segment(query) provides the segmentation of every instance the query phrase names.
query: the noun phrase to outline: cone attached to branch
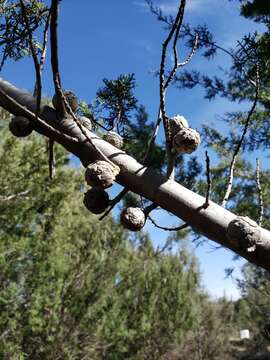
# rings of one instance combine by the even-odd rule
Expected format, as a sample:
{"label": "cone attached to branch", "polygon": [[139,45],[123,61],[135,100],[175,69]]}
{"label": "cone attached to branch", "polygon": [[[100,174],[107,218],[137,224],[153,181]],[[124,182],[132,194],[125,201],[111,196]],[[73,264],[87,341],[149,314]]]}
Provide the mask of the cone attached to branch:
{"label": "cone attached to branch", "polygon": [[19,137],[25,137],[29,135],[30,135],[33,130],[33,128],[32,124],[30,120],[22,116],[17,116],[13,117],[9,124],[9,129],[14,136]]}
{"label": "cone attached to branch", "polygon": [[[70,90],[64,90],[63,93],[72,111],[75,112],[78,108],[78,99],[74,92],[73,92]],[[57,100],[57,96],[56,93],[53,97],[52,101],[53,105],[56,110],[59,110],[59,108]]]}
{"label": "cone attached to branch", "polygon": [[199,133],[195,130],[191,128],[182,128],[173,138],[173,149],[174,149],[176,153],[187,153],[189,154],[196,150],[200,143],[200,137]]}
{"label": "cone attached to branch", "polygon": [[141,230],[144,226],[146,220],[144,212],[139,208],[137,207],[128,207],[123,210],[120,217],[122,225],[127,229],[133,231],[137,231]]}
{"label": "cone attached to branch", "polygon": [[100,188],[93,188],[89,190],[84,194],[84,199],[83,201],[86,208],[91,212],[95,214],[100,214],[104,212],[109,205],[109,203],[110,203],[108,194],[102,189]]}
{"label": "cone attached to branch", "polygon": [[117,165],[112,166],[109,162],[101,160],[100,160],[93,163],[88,166],[85,173],[85,177],[87,184],[93,187],[97,187],[105,189],[111,186],[115,180],[116,176],[120,173],[120,169]]}
{"label": "cone attached to branch", "polygon": [[106,135],[104,137],[105,140],[114,146],[119,149],[121,149],[123,145],[123,140],[122,136],[117,133],[118,132],[112,131],[108,131]]}
{"label": "cone attached to branch", "polygon": [[188,122],[184,117],[180,115],[177,115],[169,119],[169,124],[172,136],[173,138],[181,129],[185,128],[187,128],[189,127]]}

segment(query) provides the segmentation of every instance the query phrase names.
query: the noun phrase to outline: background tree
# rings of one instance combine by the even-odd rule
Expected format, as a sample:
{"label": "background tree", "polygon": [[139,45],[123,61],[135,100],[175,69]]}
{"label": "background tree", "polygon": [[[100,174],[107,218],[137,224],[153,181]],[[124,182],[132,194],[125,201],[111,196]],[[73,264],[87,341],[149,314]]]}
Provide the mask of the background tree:
{"label": "background tree", "polygon": [[[0,267],[1,271],[0,294],[0,353],[2,359],[69,359],[73,358],[124,359],[159,359],[172,344],[181,344],[184,340],[187,329],[191,330],[195,321],[195,304],[199,301],[200,285],[200,276],[195,258],[186,248],[175,254],[156,253],[146,233],[129,239],[126,232],[109,217],[101,223],[83,207],[82,199],[84,186],[82,172],[78,169],[71,167],[67,153],[60,147],[56,146],[57,172],[53,180],[49,179],[47,169],[47,157],[42,137],[33,134],[26,140],[19,140],[10,135],[6,128],[1,127],[0,159],[1,163],[0,186],[1,190],[0,205]],[[2,118],[7,117],[6,113],[2,111]]]}

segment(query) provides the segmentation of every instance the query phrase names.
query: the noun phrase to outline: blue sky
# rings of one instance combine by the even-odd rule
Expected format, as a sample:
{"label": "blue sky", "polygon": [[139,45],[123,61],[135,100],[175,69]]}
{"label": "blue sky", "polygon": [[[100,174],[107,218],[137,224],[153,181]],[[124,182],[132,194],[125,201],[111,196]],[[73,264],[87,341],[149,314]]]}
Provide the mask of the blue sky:
{"label": "blue sky", "polygon": [[[161,24],[152,16],[143,0],[79,0],[75,1],[66,0],[61,2],[60,35],[60,68],[64,88],[73,89],[81,99],[90,102],[95,96],[96,91],[102,84],[102,78],[115,78],[122,73],[135,73],[137,85],[136,90],[136,95],[139,100],[146,107],[151,121],[155,119],[159,105],[158,86],[157,79],[153,77],[152,71],[157,69],[160,61],[161,44],[166,35]],[[219,44],[227,48],[235,45],[237,39],[247,32],[251,32],[256,28],[254,23],[239,17],[238,1],[216,0],[187,0],[187,6],[185,20],[194,25],[206,23],[213,32]],[[169,115],[181,114],[187,118],[191,127],[199,129],[204,122],[209,123],[213,122],[220,126],[217,116],[238,108],[238,104],[231,104],[221,98],[210,103],[203,99],[203,92],[199,89],[181,92],[172,89],[168,92],[167,107]],[[225,292],[228,297],[237,298],[238,292],[233,282],[229,279],[225,280],[224,268],[232,266],[232,255],[229,251],[221,250],[213,251],[209,245],[204,245],[195,250],[200,262],[205,286],[213,296],[222,296]],[[8,62],[2,73],[3,77],[12,82],[17,86],[28,90],[32,89],[35,77],[31,61],[27,59],[17,63]],[[198,54],[188,68],[196,68],[210,74],[216,73],[220,64],[224,67],[230,63],[227,56],[219,55],[215,63],[204,61]],[[43,77],[43,95],[53,96],[53,85],[50,70],[50,62],[48,57]],[[177,9],[178,0],[157,0],[156,4],[160,6],[166,14],[174,14]],[[147,224],[147,229],[156,243],[162,243],[168,234],[158,230]],[[159,220],[165,225],[173,225],[177,223],[177,219],[165,215]],[[180,57],[184,58],[183,49],[180,43],[179,50]],[[238,267],[244,262],[240,261],[233,265]],[[238,269],[235,276],[239,275]]]}

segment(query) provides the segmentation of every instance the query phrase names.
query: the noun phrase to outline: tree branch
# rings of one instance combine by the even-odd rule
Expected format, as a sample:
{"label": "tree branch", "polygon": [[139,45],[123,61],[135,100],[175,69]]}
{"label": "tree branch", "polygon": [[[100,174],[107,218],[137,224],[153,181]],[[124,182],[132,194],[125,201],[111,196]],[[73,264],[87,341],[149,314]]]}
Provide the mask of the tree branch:
{"label": "tree branch", "polygon": [[[163,122],[166,142],[166,148],[168,164],[167,169],[167,177],[173,179],[174,177],[174,173],[175,157],[171,153],[171,136],[169,120],[167,115],[165,106],[166,104],[166,100],[165,95],[166,89],[174,76],[177,69],[178,62],[177,45],[178,38],[183,19],[186,1],[187,0],[181,0],[177,14],[171,29],[166,39],[162,45],[162,52],[161,57],[159,77],[160,87],[160,114]],[[166,84],[165,79],[165,66],[168,46],[173,36],[175,35],[173,46],[175,60],[175,64],[173,69]]]}
{"label": "tree branch", "polygon": [[148,217],[147,217],[154,226],[159,229],[166,231],[173,231],[171,232],[179,231],[188,227],[189,227],[189,224],[186,223],[181,225],[177,227],[167,227],[159,225],[149,214]]}
{"label": "tree branch", "polygon": [[229,199],[230,194],[232,189],[234,176],[234,170],[235,164],[246,134],[248,130],[250,124],[251,118],[255,110],[257,103],[259,95],[259,72],[258,67],[257,65],[256,84],[256,91],[255,98],[246,118],[245,125],[241,136],[238,142],[234,151],[230,166],[229,173],[229,178],[227,188],[222,202],[222,206],[225,207]]}
{"label": "tree branch", "polygon": [[[39,62],[40,75],[42,73],[44,66],[47,51],[48,33],[50,22],[51,14],[51,10],[50,8],[46,22],[44,27],[43,38],[42,50]],[[38,90],[38,85],[36,81],[33,97],[37,96]]]}
{"label": "tree branch", "polygon": [[58,26],[59,1],[60,0],[52,0],[51,5],[51,10],[50,33],[51,55],[51,65],[52,69],[55,92],[57,99],[57,103],[59,108],[59,112],[62,118],[63,117],[67,116],[67,112],[65,106],[62,96],[62,91],[60,74],[59,70],[58,47],[58,32],[57,34]]}
{"label": "tree branch", "polygon": [[212,183],[211,179],[210,168],[210,160],[207,150],[205,153],[206,164],[206,168],[207,184],[207,191],[205,201],[204,207],[207,208],[209,205],[210,196]]}
{"label": "tree branch", "polygon": [[[256,244],[255,250],[249,253],[246,249],[240,248],[238,243],[229,239],[227,235],[228,226],[232,221],[236,219],[236,215],[211,201],[208,207],[204,209],[205,198],[195,193],[174,181],[168,179],[163,175],[154,171],[153,169],[145,167],[124,152],[114,147],[91,132],[88,133],[94,145],[121,169],[120,173],[117,177],[117,182],[121,185],[157,204],[157,205],[170,212],[189,224],[193,229],[219,244],[263,268],[270,270],[270,231],[260,227],[260,240]],[[44,107],[41,111],[40,116],[45,124],[41,123],[37,130],[47,136],[60,143],[69,151],[79,157],[85,167],[92,162],[100,159],[100,154],[94,151],[92,146],[81,133],[76,125],[72,121],[70,128],[65,128],[69,135],[63,134],[59,131],[48,126],[48,123],[53,123],[56,119],[56,112],[52,109],[48,107]],[[7,82],[0,80],[0,106],[15,115],[22,115],[26,116],[30,113],[34,122],[35,120],[34,112],[36,102],[32,96],[24,93]],[[17,102],[21,105],[16,107]],[[80,141],[73,139],[77,137]],[[8,93],[8,98],[4,95]]]}
{"label": "tree branch", "polygon": [[33,39],[33,35],[30,26],[27,15],[26,7],[25,6],[23,0],[20,0],[20,4],[24,20],[28,34],[30,47],[31,52],[34,64],[36,77],[36,84],[35,89],[37,89],[36,93],[37,97],[36,116],[37,118],[38,116],[40,111],[42,92],[42,88],[41,73],[39,61],[36,53]]}
{"label": "tree branch", "polygon": [[261,185],[260,176],[260,163],[259,159],[256,159],[256,183],[258,192],[259,202],[259,207],[260,209],[258,223],[261,227],[262,223],[264,214],[264,206],[262,189]]}

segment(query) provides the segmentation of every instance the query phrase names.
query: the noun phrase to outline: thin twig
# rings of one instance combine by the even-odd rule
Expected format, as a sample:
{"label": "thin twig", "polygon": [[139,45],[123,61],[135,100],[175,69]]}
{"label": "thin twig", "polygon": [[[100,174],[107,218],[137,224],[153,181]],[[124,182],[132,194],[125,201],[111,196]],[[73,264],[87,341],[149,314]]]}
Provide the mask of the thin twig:
{"label": "thin twig", "polygon": [[186,223],[185,223],[180,226],[176,227],[171,227],[173,228],[167,227],[166,227],[159,225],[149,214],[147,218],[151,221],[151,222],[153,225],[159,229],[161,229],[167,231],[179,231],[188,227],[190,225]]}
{"label": "thin twig", "polygon": [[8,56],[7,57],[6,49],[4,49],[0,65],[0,72],[1,72],[4,66],[6,60]]}
{"label": "thin twig", "polygon": [[190,53],[184,61],[178,64],[178,68],[181,67],[186,66],[192,59],[196,52],[198,46],[199,36],[196,32],[194,42],[191,50]]}
{"label": "thin twig", "polygon": [[[41,75],[44,67],[47,50],[48,32],[50,23],[51,13],[51,9],[50,9],[47,17],[46,22],[44,26],[43,36],[43,40],[42,49],[39,62],[39,67],[40,73]],[[37,96],[38,90],[37,82],[36,82],[33,95],[34,97]]]}
{"label": "thin twig", "polygon": [[[173,78],[177,70],[178,66],[178,57],[177,44],[180,30],[182,23],[184,12],[184,7],[183,9],[180,16],[182,17],[178,19],[178,22],[175,31],[173,46],[174,58],[174,64],[173,68],[170,73],[164,85],[164,91],[166,90]],[[185,4],[182,5],[185,6]],[[180,7],[179,10],[180,12]],[[166,54],[165,55],[166,57]]]}
{"label": "thin twig", "polygon": [[159,107],[157,119],[152,136],[150,138],[147,145],[147,149],[145,155],[143,159],[143,163],[145,166],[149,157],[150,152],[158,134],[159,129],[161,121],[162,121],[161,112],[160,108]]}
{"label": "thin twig", "polygon": [[51,17],[51,9],[49,9],[49,12],[47,17],[46,22],[44,26],[43,37],[43,41],[42,50],[40,58],[40,69],[42,73],[45,61],[47,50],[48,34]]}
{"label": "thin twig", "polygon": [[[180,31],[180,27],[181,27],[184,14],[184,12],[186,0],[181,0],[181,3],[178,10],[175,20],[171,29],[166,39],[162,45],[162,53],[161,57],[159,77],[160,83],[160,111],[164,126],[166,140],[167,146],[169,145],[170,141],[170,133],[168,123],[168,118],[166,114],[165,103],[165,66],[167,51],[168,44],[169,44],[175,32]],[[176,54],[177,59],[178,59],[177,55],[177,51]],[[176,52],[176,47],[175,50]]]}
{"label": "thin twig", "polygon": [[58,105],[60,105],[60,113],[62,116],[69,115],[71,116],[85,137],[93,147],[95,150],[104,160],[108,162],[113,166],[116,165],[110,160],[107,157],[102,151],[97,148],[92,140],[88,135],[80,121],[77,118],[70,107],[69,103],[68,103],[62,90],[61,83],[58,60],[58,39],[57,35],[59,4],[59,0],[52,0],[51,11],[51,62],[53,73],[54,82]]}
{"label": "thin twig", "polygon": [[41,103],[42,89],[41,74],[39,61],[36,53],[33,39],[33,35],[30,26],[28,19],[27,14],[26,8],[23,0],[20,0],[20,4],[24,20],[28,34],[31,53],[33,60],[35,69],[36,79],[37,96],[36,109],[36,117],[38,117],[40,112]]}
{"label": "thin twig", "polygon": [[[176,73],[178,65],[177,40],[178,42],[179,34],[183,20],[186,0],[181,0],[177,14],[171,29],[166,39],[162,45],[162,53],[161,57],[159,77],[160,83],[160,109],[161,117],[163,122],[166,142],[166,150],[168,163],[167,170],[167,178],[174,179],[175,156],[172,156],[171,151],[171,133],[170,128],[169,119],[166,113],[166,100],[165,95],[166,89],[169,85]],[[174,53],[174,66],[166,82],[165,81],[165,65],[167,52],[167,48],[173,36],[174,35],[173,49]]]}
{"label": "thin twig", "polygon": [[[151,212],[157,208],[158,206],[157,204],[153,202],[154,203],[152,203],[145,208],[144,211],[145,217],[147,218]],[[141,203],[143,207],[143,200],[141,196]]]}
{"label": "thin twig", "polygon": [[156,227],[163,230],[168,231],[178,231],[183,229],[189,226],[189,225],[185,223],[178,227],[168,228],[169,227],[160,226],[149,214],[159,206],[155,203],[152,203],[144,209],[144,212],[146,219],[149,219],[155,227]]}
{"label": "thin twig", "polygon": [[[203,40],[199,38],[199,41],[203,42],[204,44],[209,45],[223,52],[231,57],[235,64],[239,64],[241,61],[233,52],[219,45],[215,42],[204,39]],[[256,87],[256,81],[251,80],[247,74],[247,72],[243,65],[241,65],[241,69],[244,74],[247,78],[248,82],[253,86]],[[196,33],[195,35],[193,34],[190,31],[186,33],[188,34],[188,35],[195,38],[196,37]],[[170,25],[172,24],[169,24],[167,21],[168,25]]]}
{"label": "thin twig", "polygon": [[179,34],[178,32],[175,36],[175,39],[173,47],[174,51],[174,65],[165,83],[164,88],[166,89],[175,76],[178,69],[185,66],[191,61],[193,56],[194,56],[197,49],[198,43],[198,39],[199,37],[197,33],[195,36],[194,43],[190,53],[184,61],[180,63],[178,62],[177,43],[177,42]]}
{"label": "thin twig", "polygon": [[0,203],[3,202],[10,201],[18,198],[21,197],[27,196],[30,192],[30,190],[25,190],[27,191],[19,192],[19,193],[6,196],[0,196]]}
{"label": "thin twig", "polygon": [[[157,16],[157,18],[164,22],[170,27],[172,26],[172,22],[170,17],[163,16],[161,8],[158,6],[154,6],[152,1],[148,0],[145,1],[148,3],[150,10],[153,14]],[[202,43],[210,45],[224,52],[232,57],[234,57],[234,54],[228,50],[216,44],[215,42],[203,39]],[[195,37],[195,36],[191,31],[187,31],[187,29],[186,28],[184,32],[182,32],[185,36],[186,34],[189,35],[191,37]],[[181,31],[180,34],[181,36]]]}
{"label": "thin twig", "polygon": [[234,169],[237,158],[242,145],[246,134],[250,124],[250,121],[257,104],[259,93],[259,68],[257,64],[256,79],[256,91],[255,98],[252,105],[251,109],[249,111],[246,119],[244,128],[241,136],[233,154],[232,160],[230,165],[229,174],[229,179],[227,187],[224,198],[222,202],[222,206],[225,207],[230,195],[232,189],[234,176]]}
{"label": "thin twig", "polygon": [[262,226],[262,224],[264,213],[264,205],[262,189],[261,185],[260,176],[260,163],[258,157],[256,160],[256,181],[258,193],[259,201],[259,207],[260,209],[258,223],[259,226]]}
{"label": "thin twig", "polygon": [[204,208],[207,208],[209,205],[210,196],[211,192],[212,181],[211,180],[210,163],[210,159],[207,151],[205,151],[206,168],[207,184],[207,191],[204,206]]}
{"label": "thin twig", "polygon": [[67,113],[63,99],[62,95],[61,86],[61,81],[59,68],[58,49],[58,22],[59,4],[59,0],[52,0],[51,5],[51,10],[50,33],[51,56],[51,65],[53,74],[53,78],[55,90],[59,112],[61,117],[66,117]]}
{"label": "thin twig", "polygon": [[[181,2],[175,20],[171,29],[166,39],[162,45],[162,53],[161,57],[159,77],[160,83],[160,110],[161,116],[163,123],[165,135],[166,143],[166,150],[168,163],[167,172],[167,177],[172,178],[174,174],[173,170],[175,162],[175,158],[171,156],[171,134],[169,124],[169,120],[167,115],[165,105],[166,107],[165,90],[166,92],[165,83],[165,65],[167,52],[167,48],[172,38],[175,33],[179,33],[183,18],[186,0],[181,0]],[[174,46],[176,61],[178,61],[178,57],[176,47],[177,37],[175,37]]]}
{"label": "thin twig", "polygon": [[114,127],[108,128],[98,122],[94,117],[94,115],[92,115],[90,119],[91,121],[92,122],[101,128],[106,131],[111,131],[113,128]]}
{"label": "thin twig", "polygon": [[[190,62],[196,51],[198,45],[198,41],[199,37],[198,34],[195,35],[194,44],[190,53],[186,59],[186,60],[180,63],[179,62],[178,60],[177,43],[182,22],[184,12],[182,9],[182,17],[179,21],[176,28],[173,46],[174,54],[174,65],[164,85],[164,90],[163,88],[164,96],[163,95],[164,99],[165,97],[166,90],[173,79],[177,71],[177,69],[186,65]],[[147,146],[147,150],[145,154],[143,162],[144,164],[146,163],[153,145],[157,136],[162,119],[162,115],[161,108],[159,108],[158,113],[157,120],[155,125],[153,134],[149,140]],[[165,60],[164,58],[164,62],[165,64]]]}
{"label": "thin twig", "polygon": [[56,172],[55,162],[54,147],[54,140],[53,142],[50,138],[48,142],[48,147],[49,165],[49,177],[51,181],[54,177]]}
{"label": "thin twig", "polygon": [[59,0],[52,0],[51,7],[51,24],[50,28],[51,32],[51,63],[55,88],[57,99],[57,103],[59,107],[59,112],[61,117],[71,116],[74,121],[79,128],[82,133],[95,150],[104,160],[108,162],[114,167],[115,165],[94,143],[92,139],[88,136],[87,132],[84,127],[75,115],[72,110],[68,102],[65,97],[64,93],[61,86],[61,81],[59,68],[58,49],[58,38],[57,34],[58,22]]}
{"label": "thin twig", "polygon": [[[33,96],[37,98],[36,109],[36,117],[38,117],[40,112],[41,105],[42,91],[42,84],[41,75],[45,59],[47,44],[47,37],[50,18],[50,12],[45,25],[42,52],[40,62],[35,50],[32,33],[29,23],[28,19],[25,5],[23,0],[20,0],[20,4],[24,20],[28,33],[30,48],[35,68],[36,78]],[[48,140],[49,166],[49,178],[52,179],[55,173],[55,163],[54,159],[53,146],[54,142],[50,139]]]}
{"label": "thin twig", "polygon": [[100,221],[102,220],[110,213],[117,203],[119,203],[122,199],[129,191],[127,188],[125,188],[112,200],[111,200],[109,208],[102,215],[99,219]]}
{"label": "thin twig", "polygon": [[[47,49],[48,33],[50,23],[51,15],[51,9],[50,7],[49,11],[44,27],[43,36],[43,40],[42,49],[39,61],[39,71],[41,77],[42,73],[44,67]],[[47,143],[49,160],[49,178],[52,180],[55,175],[55,163],[54,148],[54,144],[53,140],[49,139],[48,139]],[[38,81],[36,79],[33,95],[35,97],[41,96],[41,90],[38,85]]]}
{"label": "thin twig", "polygon": [[168,179],[173,180],[174,180],[175,176],[175,166],[177,155],[177,154],[170,153],[169,158],[168,156],[168,161],[166,175]]}

